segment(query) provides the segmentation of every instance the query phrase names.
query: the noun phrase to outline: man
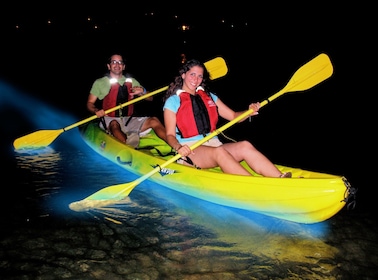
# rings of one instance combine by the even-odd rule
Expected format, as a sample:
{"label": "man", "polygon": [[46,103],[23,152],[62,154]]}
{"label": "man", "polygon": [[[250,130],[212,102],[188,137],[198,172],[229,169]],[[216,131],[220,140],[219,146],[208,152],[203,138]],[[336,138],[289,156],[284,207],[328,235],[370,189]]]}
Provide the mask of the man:
{"label": "man", "polygon": [[[120,54],[113,54],[109,59],[107,66],[109,72],[103,77],[95,80],[90,91],[87,102],[87,108],[91,113],[96,114],[98,118],[103,118],[103,122],[101,123],[101,127],[109,132],[116,138],[122,142],[135,147],[139,146],[139,139],[141,135],[148,133],[152,128],[158,136],[165,141],[166,137],[165,128],[157,117],[145,117],[133,116],[134,107],[133,104],[112,112],[105,116],[105,111],[112,108],[129,101],[136,97],[146,94],[145,88],[141,86],[139,82],[128,74],[123,74],[126,67],[123,58]],[[102,108],[98,109],[96,105],[97,100],[102,100]],[[152,95],[145,100],[152,101]]]}

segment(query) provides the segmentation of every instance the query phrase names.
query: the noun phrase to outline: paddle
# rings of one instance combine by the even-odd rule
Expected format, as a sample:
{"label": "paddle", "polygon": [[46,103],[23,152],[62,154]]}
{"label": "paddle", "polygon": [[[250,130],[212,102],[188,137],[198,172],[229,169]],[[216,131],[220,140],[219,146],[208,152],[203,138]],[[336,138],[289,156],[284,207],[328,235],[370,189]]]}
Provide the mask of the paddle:
{"label": "paddle", "polygon": [[[40,148],[45,147],[49,145],[62,133],[71,129],[79,126],[93,120],[98,116],[94,115],[90,117],[66,127],[61,129],[51,130],[40,130],[16,139],[13,144],[13,145],[16,150],[20,149],[31,148]],[[227,66],[223,58],[217,57],[211,60],[210,60],[205,63],[206,68],[208,71],[212,80],[219,78],[225,75],[228,71]],[[168,86],[162,88],[146,94],[132,100],[119,105],[113,108],[111,108],[105,111],[106,114],[127,106],[134,103],[147,98],[168,89]]]}
{"label": "paddle", "polygon": [[[275,94],[260,103],[262,107],[287,92],[302,91],[306,90],[318,84],[331,76],[333,72],[333,67],[328,56],[325,54],[320,54],[297,70],[284,88]],[[104,206],[114,203],[115,200],[120,200],[125,197],[139,184],[161,170],[163,168],[179,159],[181,156],[178,154],[173,157],[141,177],[130,183],[126,183],[110,186],[102,189],[80,201],[74,202],[69,205],[70,208],[75,211],[81,211],[95,207]],[[201,145],[210,139],[231,126],[248,117],[253,112],[253,108],[245,112],[202,139],[190,146],[192,150]]]}

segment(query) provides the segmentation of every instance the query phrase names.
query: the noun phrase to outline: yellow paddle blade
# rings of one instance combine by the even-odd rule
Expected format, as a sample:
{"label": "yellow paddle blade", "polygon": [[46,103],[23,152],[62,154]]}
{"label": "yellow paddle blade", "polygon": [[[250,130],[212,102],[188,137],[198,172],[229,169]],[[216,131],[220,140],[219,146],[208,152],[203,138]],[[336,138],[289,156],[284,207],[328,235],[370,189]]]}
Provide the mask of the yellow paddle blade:
{"label": "yellow paddle blade", "polygon": [[17,150],[19,149],[32,148],[32,149],[45,147],[49,145],[63,132],[64,132],[64,129],[59,129],[55,130],[40,130],[16,139],[13,144],[13,145]]}
{"label": "yellow paddle blade", "polygon": [[225,61],[222,57],[217,57],[203,64],[205,65],[205,66],[210,75],[210,79],[213,80],[226,75],[228,71],[228,68]]}
{"label": "yellow paddle blade", "polygon": [[78,212],[87,211],[92,207],[104,206],[107,205],[114,204],[115,201],[118,201],[128,196],[131,191],[138,185],[142,182],[149,178],[153,175],[158,172],[163,168],[179,159],[181,156],[177,153],[175,156],[166,161],[162,164],[156,167],[146,174],[129,183],[125,183],[116,185],[109,186],[98,191],[80,201],[72,202],[69,206],[70,209]]}
{"label": "yellow paddle blade", "polygon": [[333,67],[329,57],[326,54],[322,53],[298,69],[290,80],[285,89],[287,91],[303,91],[309,89],[330,77],[333,73]]}
{"label": "yellow paddle blade", "polygon": [[265,101],[263,101],[261,105],[265,105],[265,102],[271,101],[275,99],[285,93],[290,92],[303,91],[311,88],[325,80],[330,77],[333,73],[333,66],[327,54],[323,53],[317,56],[302,66],[297,70],[284,88],[269,98]]}

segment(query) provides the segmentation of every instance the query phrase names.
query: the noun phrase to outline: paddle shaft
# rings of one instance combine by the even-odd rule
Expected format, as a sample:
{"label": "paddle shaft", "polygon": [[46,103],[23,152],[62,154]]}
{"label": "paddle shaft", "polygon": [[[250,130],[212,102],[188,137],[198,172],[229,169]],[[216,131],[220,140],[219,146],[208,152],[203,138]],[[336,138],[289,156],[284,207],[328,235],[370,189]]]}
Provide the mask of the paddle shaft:
{"label": "paddle shaft", "polygon": [[[209,73],[212,80],[219,78],[227,74],[228,70],[227,66],[223,58],[217,57],[204,63]],[[109,109],[105,111],[105,114],[118,110],[137,102],[157,94],[168,89],[168,85],[164,87],[159,89],[152,92],[148,93],[124,103]],[[63,128],[63,131],[67,131],[71,129],[86,123],[97,118],[94,114],[93,116]]]}
{"label": "paddle shaft", "polygon": [[[114,198],[122,195],[123,197],[128,195],[132,190],[135,187],[144,181],[148,179],[153,175],[170,164],[176,161],[181,158],[181,154],[176,154],[176,155],[162,164],[156,167],[148,173],[130,183],[128,183],[125,189],[117,193],[113,196]],[[244,119],[251,115],[253,113],[253,109],[249,109],[240,115],[219,128],[215,130],[202,139],[190,146],[190,149],[193,150],[219,134],[228,128]],[[261,101],[260,106],[262,107],[270,102],[266,100],[262,102]],[[90,196],[86,199],[95,199]],[[271,102],[273,95],[270,99]],[[277,95],[274,99],[278,97]],[[125,184],[120,184],[123,185]]]}
{"label": "paddle shaft", "polygon": [[[63,128],[54,130],[40,130],[16,139],[13,143],[14,149],[33,148],[38,148],[47,146],[53,142],[60,134],[71,129],[79,126],[93,120],[97,118],[97,114],[92,116],[85,119]],[[109,109],[105,111],[105,115],[106,114],[144,99],[163,91],[168,89],[168,85],[158,90],[151,92],[117,106]]]}
{"label": "paddle shaft", "polygon": [[[114,198],[122,195],[127,196],[132,190],[135,187],[152,176],[153,175],[170,164],[176,161],[181,158],[181,154],[176,154],[176,155],[162,164],[156,167],[148,173],[128,184],[126,189],[122,190],[118,193],[113,196]],[[207,136],[190,146],[190,149],[193,150],[206,142],[234,124],[249,116],[249,115],[253,113],[253,109],[250,109],[231,121],[207,135]],[[269,102],[265,101],[260,105],[263,106]],[[91,199],[89,196],[87,199]]]}
{"label": "paddle shaft", "polygon": [[[301,91],[309,89],[323,81],[331,76],[333,72],[333,67],[327,55],[325,54],[320,54],[297,70],[284,88],[267,99],[261,102],[260,105],[262,107],[279,97],[288,92]],[[170,164],[182,157],[179,153],[162,164],[156,167],[148,173],[130,183],[126,183],[113,186],[107,187],[97,192],[86,198],[90,200],[99,199],[116,199],[114,198],[121,199],[129,194],[133,188]],[[246,118],[253,113],[253,109],[249,109],[224,125],[214,131],[202,139],[190,146],[192,150],[198,147],[223,131],[235,124]]]}
{"label": "paddle shaft", "polygon": [[[16,139],[13,143],[14,149],[33,148],[39,148],[44,147],[49,145],[62,133],[76,127],[93,120],[97,118],[97,115],[94,115],[81,121],[75,123],[64,128],[52,130],[42,130],[34,132]],[[226,63],[222,57],[217,57],[204,63],[209,73],[212,80],[223,76],[227,74],[228,70]],[[134,103],[147,98],[158,93],[168,89],[168,86],[167,86],[160,89],[144,95],[122,104],[109,109],[105,111],[105,115],[106,114]]]}

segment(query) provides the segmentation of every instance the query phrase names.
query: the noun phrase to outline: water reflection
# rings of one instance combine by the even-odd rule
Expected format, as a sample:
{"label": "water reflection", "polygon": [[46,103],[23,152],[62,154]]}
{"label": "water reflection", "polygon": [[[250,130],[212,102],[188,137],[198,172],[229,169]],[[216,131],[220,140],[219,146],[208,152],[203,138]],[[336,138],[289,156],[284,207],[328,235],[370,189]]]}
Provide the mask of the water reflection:
{"label": "water reflection", "polygon": [[[52,175],[60,170],[55,170],[58,165],[59,161],[61,161],[61,157],[59,152],[56,152],[53,148],[49,147],[44,147],[46,148],[34,149],[15,150],[15,158],[17,162],[17,167],[24,169],[30,170],[32,172],[44,173],[47,172],[46,176],[47,175]],[[51,174],[47,171],[52,171],[50,170],[54,170]]]}
{"label": "water reflection", "polygon": [[[33,199],[39,206],[38,219],[59,215],[62,220],[78,217],[84,221],[92,221],[102,228],[110,222],[119,234],[130,236],[130,227],[138,238],[152,242],[167,254],[168,259],[179,261],[178,271],[185,271],[185,263],[191,263],[193,273],[205,269],[213,276],[214,267],[227,271],[229,279],[233,279],[237,273],[231,272],[234,265],[248,275],[273,275],[284,267],[291,269],[291,278],[306,275],[307,279],[318,279],[319,275],[330,275],[337,267],[338,248],[325,242],[329,230],[327,221],[317,224],[306,225],[289,222],[255,213],[213,204],[174,191],[149,181],[145,181],[125,199],[111,206],[95,208],[85,213],[86,218],[67,209],[68,204],[84,193],[92,193],[96,188],[101,189],[106,185],[134,180],[134,174],[129,174],[101,158],[88,149],[83,151],[62,150],[58,152],[50,147],[39,151],[15,153],[17,168],[31,173],[27,184],[35,193],[28,192],[29,199]],[[158,270],[168,265],[164,262],[155,264]],[[106,242],[108,236],[98,236],[99,240]],[[84,231],[96,231],[96,226],[92,228]],[[73,230],[67,227],[67,234]],[[314,278],[310,277],[316,271]],[[147,269],[140,266],[140,270]],[[81,235],[80,230],[76,235]]]}
{"label": "water reflection", "polygon": [[[249,212],[217,205],[181,194],[148,181],[142,184],[124,200],[115,205],[88,211],[87,215],[93,219],[103,223],[106,219],[116,225],[121,232],[130,227],[138,228],[138,235],[149,240],[155,236],[159,247],[166,250],[172,258],[181,260],[183,265],[190,262],[194,270],[217,266],[228,270],[236,261],[238,268],[243,268],[246,275],[275,275],[279,269],[288,268],[292,270],[291,277],[306,276],[306,279],[319,279],[320,275],[331,275],[338,265],[335,259],[339,251],[336,247],[328,244],[325,240],[328,226],[327,222],[309,225],[304,225],[281,220]],[[231,272],[228,279],[237,279]],[[82,215],[82,213],[76,213],[72,215]]]}

